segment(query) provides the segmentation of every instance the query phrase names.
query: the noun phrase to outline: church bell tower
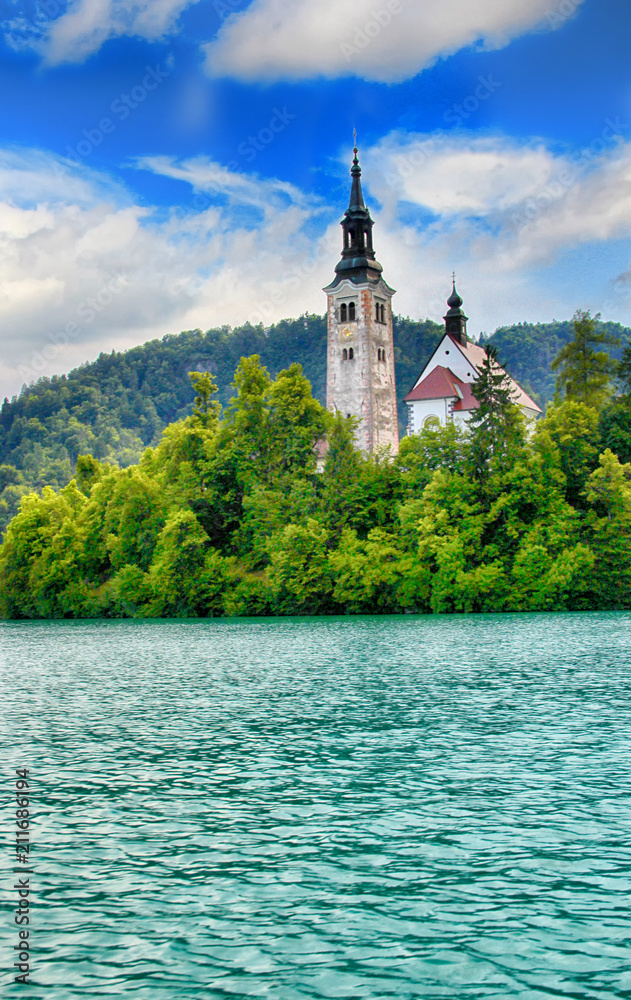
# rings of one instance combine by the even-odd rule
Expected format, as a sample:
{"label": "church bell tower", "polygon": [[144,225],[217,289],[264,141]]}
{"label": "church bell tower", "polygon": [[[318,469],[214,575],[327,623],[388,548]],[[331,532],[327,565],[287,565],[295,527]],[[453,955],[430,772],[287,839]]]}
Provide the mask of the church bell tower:
{"label": "church bell tower", "polygon": [[367,454],[389,445],[393,455],[398,452],[398,429],[396,400],[391,299],[395,292],[382,278],[382,265],[375,259],[372,232],[374,223],[365,205],[361,185],[361,169],[355,147],[351,172],[352,182],[349,206],[342,219],[343,243],[341,258],[335,269],[335,279],[326,287],[328,340],[327,359],[327,407],[331,412],[340,411],[345,417],[351,415],[360,419],[356,435],[357,446]]}

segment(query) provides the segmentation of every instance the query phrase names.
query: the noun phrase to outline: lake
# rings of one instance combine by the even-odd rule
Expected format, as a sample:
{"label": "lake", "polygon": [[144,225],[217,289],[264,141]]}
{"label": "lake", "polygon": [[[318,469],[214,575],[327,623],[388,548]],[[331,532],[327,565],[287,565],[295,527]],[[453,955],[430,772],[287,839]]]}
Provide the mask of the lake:
{"label": "lake", "polygon": [[[75,997],[194,998],[477,998],[624,997],[631,991],[630,926],[631,613],[1,623],[4,787],[12,790],[16,768],[30,768],[32,839],[32,988],[14,986],[9,993],[44,1000]],[[2,981],[10,983],[17,927],[4,923]]]}

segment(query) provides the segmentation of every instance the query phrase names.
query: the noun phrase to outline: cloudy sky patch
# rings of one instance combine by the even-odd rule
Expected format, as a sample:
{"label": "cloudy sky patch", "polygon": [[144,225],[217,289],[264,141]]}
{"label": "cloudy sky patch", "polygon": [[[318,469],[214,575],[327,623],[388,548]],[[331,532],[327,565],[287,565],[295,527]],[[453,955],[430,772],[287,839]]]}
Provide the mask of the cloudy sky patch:
{"label": "cloudy sky patch", "polygon": [[382,3],[257,0],[47,0],[29,5],[5,4],[0,86],[13,97],[0,107],[0,254],[1,394],[13,395],[25,381],[63,371],[105,352],[185,329],[277,320],[307,311],[324,312],[323,286],[329,282],[340,253],[340,220],[348,201],[353,127],[358,131],[365,194],[375,220],[375,245],[387,279],[397,292],[393,307],[404,315],[441,320],[454,268],[474,333],[512,322],[568,318],[580,307],[631,325],[631,89],[626,78],[628,5],[624,0],[505,0]]}

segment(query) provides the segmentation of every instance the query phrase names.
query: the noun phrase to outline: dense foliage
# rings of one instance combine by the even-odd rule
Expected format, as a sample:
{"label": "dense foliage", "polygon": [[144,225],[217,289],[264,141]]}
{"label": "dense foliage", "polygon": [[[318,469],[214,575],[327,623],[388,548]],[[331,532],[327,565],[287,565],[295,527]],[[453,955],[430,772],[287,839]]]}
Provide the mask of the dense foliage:
{"label": "dense foliage", "polygon": [[[124,467],[138,462],[146,446],[157,444],[166,425],[192,413],[192,398],[188,373],[192,370],[210,371],[216,379],[218,401],[225,405],[231,396],[231,380],[240,358],[257,353],[273,376],[293,362],[301,363],[316,398],[324,405],[326,376],[326,317],[307,314],[295,320],[284,320],[266,329],[262,325],[191,331],[163,337],[122,353],[105,354],[65,376],[43,377],[3,405],[0,415],[0,533],[17,511],[22,496],[47,485],[57,489],[65,486],[76,472],[77,455],[89,453],[102,462]],[[503,365],[541,405],[553,397],[555,381],[549,364],[573,336],[572,322],[502,327],[490,338]],[[395,364],[400,428],[403,433],[408,418],[403,400],[435,348],[443,328],[429,320],[419,321],[394,317]],[[615,337],[631,333],[612,323],[600,325],[599,329]],[[615,416],[609,430],[614,437],[622,434]]]}
{"label": "dense foliage", "polygon": [[[188,371],[201,370],[213,373],[218,389],[218,400],[225,405],[230,398],[232,377],[241,357],[257,353],[273,376],[293,362],[300,362],[317,398],[324,404],[326,391],[326,317],[306,314],[296,320],[285,320],[267,328],[250,326],[190,331],[156,340],[122,353],[103,354],[93,363],[85,365],[66,376],[39,379],[33,386],[25,386],[19,396],[4,402],[0,416],[0,531],[4,530],[24,494],[48,485],[58,488],[65,486],[75,473],[77,455],[89,452],[102,462],[125,466],[138,462],[146,446],[156,444],[166,425],[191,413],[192,397]],[[434,347],[442,329],[430,321],[421,322],[395,318],[395,359],[401,427],[407,420],[403,400]]]}
{"label": "dense foliage", "polygon": [[[329,415],[316,400],[300,365],[294,363],[272,378],[257,356],[242,358],[233,381],[234,395],[221,416],[212,378],[202,370],[192,372],[194,412],[168,425],[156,446],[147,448],[138,463],[122,470],[90,455],[78,457],[75,478],[66,487],[25,497],[0,550],[0,614],[6,617],[179,616],[594,609],[631,607],[631,467],[619,460],[631,437],[631,386],[623,380],[623,393],[600,410],[568,395],[550,409],[531,435],[507,396],[505,381],[496,373],[492,348],[474,386],[481,407],[469,433],[435,424],[402,441],[399,457],[363,456],[353,448],[353,420]],[[317,445],[327,436],[328,450],[322,471],[316,471]],[[624,447],[611,447],[617,434]]]}

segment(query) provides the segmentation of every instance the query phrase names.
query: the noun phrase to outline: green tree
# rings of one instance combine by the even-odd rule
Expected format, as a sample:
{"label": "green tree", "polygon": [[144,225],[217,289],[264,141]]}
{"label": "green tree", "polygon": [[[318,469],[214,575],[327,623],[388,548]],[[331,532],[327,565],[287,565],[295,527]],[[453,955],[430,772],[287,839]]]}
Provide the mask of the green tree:
{"label": "green tree", "polygon": [[609,449],[616,454],[622,463],[631,462],[631,395],[625,395],[609,402],[600,412],[598,428],[599,432],[599,453]]}
{"label": "green tree", "polygon": [[170,514],[158,538],[148,581],[153,595],[144,612],[152,616],[167,617],[206,617],[221,613],[222,608],[222,595],[225,588],[225,565],[221,556],[209,546],[209,540],[192,511],[182,510]]}
{"label": "green tree", "polygon": [[472,392],[479,404],[478,408],[472,411],[469,418],[470,440],[469,452],[474,476],[479,479],[486,477],[492,468],[505,466],[511,459],[512,452],[523,445],[525,434],[524,419],[512,399],[513,389],[509,378],[499,365],[495,348],[487,344],[485,348],[485,357],[472,384]]}
{"label": "green tree", "polygon": [[631,401],[631,343],[627,343],[623,349],[622,356],[617,369],[616,374],[622,391],[622,395]]}
{"label": "green tree", "polygon": [[334,482],[338,489],[351,482],[357,477],[361,463],[361,457],[355,445],[355,433],[359,424],[359,418],[349,416],[345,418],[340,411],[336,411],[334,415],[329,415],[329,421],[324,471],[325,479]]}
{"label": "green tree", "polygon": [[616,373],[620,392],[616,397],[609,401],[601,411],[599,420],[600,442],[600,451],[611,450],[616,454],[622,463],[631,462],[631,343],[626,343]]}
{"label": "green tree", "polygon": [[9,464],[2,464],[0,467],[0,493],[2,493],[7,486],[21,484],[25,481],[22,472],[14,466]]}
{"label": "green tree", "polygon": [[612,346],[619,345],[620,339],[599,328],[600,313],[592,317],[589,311],[578,310],[574,317],[574,338],[563,347],[551,364],[551,369],[557,372],[557,391],[558,395],[597,409],[603,405],[611,394],[612,376],[616,373],[617,365],[607,351],[596,349],[602,345]]}
{"label": "green tree", "polygon": [[196,393],[193,410],[193,417],[207,427],[216,427],[221,409],[221,405],[211,397],[219,391],[213,376],[210,372],[203,372],[191,371],[189,375],[193,389]]}
{"label": "green tree", "polygon": [[332,580],[327,564],[327,554],[328,533],[316,520],[308,519],[305,525],[289,524],[271,538],[269,544],[270,559],[269,578],[274,611],[281,614],[318,614],[331,609]]}
{"label": "green tree", "polygon": [[350,613],[394,613],[404,608],[419,609],[427,595],[427,577],[416,555],[405,551],[396,536],[379,528],[372,529],[365,540],[361,540],[353,530],[348,528],[343,531],[338,548],[329,556],[329,564],[334,582],[333,597],[336,603]]}
{"label": "green tree", "polygon": [[316,444],[324,435],[326,427],[326,412],[318,401],[313,398],[310,384],[304,376],[301,364],[293,364],[287,369],[281,371],[269,388],[269,415],[268,420],[269,442],[278,475],[287,472],[314,472],[316,465]]}
{"label": "green tree", "polygon": [[88,496],[93,485],[101,479],[104,471],[99,462],[91,455],[79,455],[77,461],[75,478],[78,488]]}
{"label": "green tree", "polygon": [[629,609],[631,605],[631,464],[622,465],[611,451],[607,450],[600,456],[599,467],[590,475],[585,492],[590,508],[587,520],[588,540],[595,557],[591,586],[592,594],[591,607],[610,609]]}
{"label": "green tree", "polygon": [[166,514],[164,499],[160,484],[136,466],[125,470],[117,471],[107,484],[107,498],[103,519],[103,531],[112,567],[117,570],[128,564],[134,565],[145,571],[149,568],[158,536],[165,522]]}
{"label": "green tree", "polygon": [[589,582],[594,564],[594,556],[589,547],[579,541],[579,520],[570,506],[558,511],[556,517],[550,516],[533,524],[522,540],[515,557],[512,569],[510,598],[507,606],[509,610],[524,611],[550,611],[579,610],[589,607]]}
{"label": "green tree", "polygon": [[80,522],[79,515],[86,502],[85,497],[72,482],[58,494],[47,486],[40,496],[31,493],[23,498],[19,512],[9,526],[4,543],[0,551],[0,613],[3,617],[18,618],[62,617],[67,613],[81,614],[81,602],[77,602],[76,586],[81,580],[81,552],[77,540]]}
{"label": "green tree", "polygon": [[430,481],[434,471],[440,468],[453,472],[461,469],[468,459],[469,440],[466,431],[454,421],[448,421],[444,426],[435,418],[426,422],[418,433],[405,437],[401,440],[399,453],[395,461],[401,472],[402,482],[410,494],[418,494]]}
{"label": "green tree", "polygon": [[478,482],[473,477],[437,470],[422,495],[421,514],[418,523],[418,556],[421,563],[429,568],[431,583],[429,603],[432,612],[439,613],[503,610],[508,594],[508,581],[504,562],[495,546],[486,542],[485,535],[490,519]]}
{"label": "green tree", "polygon": [[599,436],[598,431],[598,414],[596,410],[583,403],[571,400],[566,400],[559,405],[550,407],[544,418],[537,423],[533,444],[535,450],[544,462],[552,466],[556,465],[565,478],[567,500],[573,507],[584,507],[583,493],[587,479],[597,464]]}

